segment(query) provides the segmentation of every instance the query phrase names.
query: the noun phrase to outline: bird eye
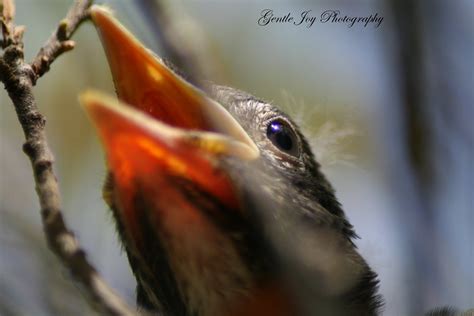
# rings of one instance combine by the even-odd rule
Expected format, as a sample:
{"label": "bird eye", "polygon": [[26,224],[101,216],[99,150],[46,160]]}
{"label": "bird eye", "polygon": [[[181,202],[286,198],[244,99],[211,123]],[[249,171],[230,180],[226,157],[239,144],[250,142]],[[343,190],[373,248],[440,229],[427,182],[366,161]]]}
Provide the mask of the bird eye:
{"label": "bird eye", "polygon": [[293,156],[298,156],[298,147],[297,136],[295,132],[291,126],[285,121],[281,119],[275,119],[268,124],[267,131],[267,136],[274,146],[275,146],[282,151]]}

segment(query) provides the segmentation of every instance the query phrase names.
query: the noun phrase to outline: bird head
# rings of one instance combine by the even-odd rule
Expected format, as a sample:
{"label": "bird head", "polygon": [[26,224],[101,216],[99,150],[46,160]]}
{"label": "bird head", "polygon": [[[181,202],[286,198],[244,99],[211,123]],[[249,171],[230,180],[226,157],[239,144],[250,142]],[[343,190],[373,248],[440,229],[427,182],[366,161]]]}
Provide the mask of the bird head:
{"label": "bird head", "polygon": [[118,99],[99,92],[87,91],[80,97],[97,129],[106,153],[109,174],[104,187],[104,198],[111,208],[123,243],[136,278],[138,303],[145,308],[175,315],[255,315],[259,314],[288,315],[298,312],[345,313],[349,310],[369,315],[374,314],[379,306],[376,276],[358,253],[352,240],[356,235],[335,197],[333,188],[322,174],[307,142],[295,123],[275,106],[242,91],[209,83],[204,92],[186,81],[162,60],[147,49],[104,8],[93,6],[92,17],[100,35],[112,73]]}

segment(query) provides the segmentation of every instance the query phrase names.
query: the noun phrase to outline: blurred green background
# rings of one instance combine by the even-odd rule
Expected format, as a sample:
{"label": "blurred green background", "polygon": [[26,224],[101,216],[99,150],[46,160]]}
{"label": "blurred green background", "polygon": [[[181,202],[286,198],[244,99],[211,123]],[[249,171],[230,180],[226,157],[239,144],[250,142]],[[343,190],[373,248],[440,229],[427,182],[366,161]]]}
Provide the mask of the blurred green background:
{"label": "blurred green background", "polygon": [[[403,85],[396,25],[388,1],[330,1],[299,2],[186,0],[173,3],[178,21],[186,14],[199,25],[209,44],[209,60],[217,66],[218,72],[214,81],[239,88],[281,106],[300,123],[327,175],[335,187],[347,215],[361,237],[357,244],[362,254],[380,276],[382,293],[386,300],[385,315],[414,315],[435,306],[452,305],[465,309],[474,306],[474,221],[472,197],[474,156],[472,118],[473,54],[472,39],[473,3],[469,1],[437,2],[431,7],[422,1],[416,3],[422,8],[424,79],[424,115],[431,129],[424,136],[431,146],[426,150],[435,167],[427,189],[411,165],[404,140],[408,132],[400,89]],[[90,23],[85,23],[74,36],[77,47],[57,60],[35,89],[38,105],[47,119],[47,134],[56,159],[55,165],[63,198],[64,216],[102,275],[129,303],[134,304],[134,281],[118,242],[111,217],[101,197],[101,188],[105,173],[103,154],[94,130],[77,101],[78,94],[89,87],[113,93],[113,86],[107,63],[95,30]],[[23,136],[7,93],[0,92],[0,315],[82,315],[91,313],[65,271],[45,246],[29,161],[22,152]],[[31,60],[65,14],[72,1],[46,0],[18,0],[16,22],[27,26],[24,40],[27,60]],[[317,17],[326,9],[336,9],[347,15],[364,16],[376,13],[385,18],[380,27],[316,22],[311,28],[281,24],[258,26],[257,20],[262,10],[269,8],[282,15],[309,10]],[[114,10],[121,21],[139,38],[160,55],[160,45],[134,1],[103,1]]]}

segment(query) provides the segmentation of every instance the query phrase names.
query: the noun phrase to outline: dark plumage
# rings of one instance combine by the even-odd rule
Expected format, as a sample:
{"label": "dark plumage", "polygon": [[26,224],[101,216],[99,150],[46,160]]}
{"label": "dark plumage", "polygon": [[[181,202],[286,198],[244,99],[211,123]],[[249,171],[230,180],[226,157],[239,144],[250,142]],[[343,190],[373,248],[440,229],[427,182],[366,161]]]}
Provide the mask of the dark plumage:
{"label": "dark plumage", "polygon": [[[246,267],[238,268],[246,270],[252,281],[238,280],[231,284],[221,284],[222,288],[213,290],[217,292],[235,291],[231,287],[246,286],[274,279],[291,278],[288,282],[306,280],[297,291],[304,291],[313,296],[309,301],[311,312],[322,311],[327,315],[343,314],[356,312],[360,315],[375,315],[382,302],[377,293],[377,282],[376,275],[357,252],[353,240],[356,236],[352,226],[347,220],[330,184],[320,171],[307,142],[295,124],[289,117],[275,107],[244,92],[223,86],[214,86],[212,90],[214,98],[232,114],[255,142],[261,151],[261,159],[250,163],[231,158],[221,158],[220,167],[230,174],[238,190],[244,210],[228,209],[193,183],[180,178],[170,177],[165,180],[179,189],[189,202],[201,210],[209,221],[219,229],[220,233],[227,235]],[[137,293],[139,305],[151,309],[159,308],[171,315],[207,315],[189,306],[179,289],[179,276],[174,275],[160,235],[150,223],[147,199],[138,189],[135,197],[139,212],[142,232],[148,251],[140,260],[127,246],[127,240],[116,205],[111,204],[130,262],[138,281]],[[315,253],[310,247],[302,252],[290,251],[295,243],[306,244],[319,239],[318,233],[326,234],[324,242],[319,246],[338,247],[343,253],[335,255],[334,259],[349,260],[342,271],[334,271],[335,275],[356,269],[357,275],[350,276],[349,284],[336,285],[346,289],[334,297],[326,297],[325,290],[333,285],[320,284],[320,278],[329,277],[342,284],[347,280],[337,280],[338,276],[324,276],[324,267],[318,266],[316,256],[328,249],[320,249]],[[267,137],[267,126],[271,122],[282,118],[296,135],[295,144],[298,148],[297,157],[287,154],[274,145]],[[105,184],[105,197],[113,192],[112,177]],[[309,269],[305,267],[309,261],[313,262]],[[108,201],[115,200],[109,196]],[[327,262],[331,265],[337,262]]]}
{"label": "dark plumage", "polygon": [[[234,174],[234,179],[238,184],[248,212],[251,216],[252,224],[273,254],[273,258],[280,267],[279,273],[289,274],[290,282],[296,282],[296,291],[305,298],[310,314],[322,312],[329,315],[346,314],[372,315],[377,313],[382,302],[380,297],[376,294],[378,286],[376,275],[357,252],[353,240],[357,237],[334,194],[334,190],[321,171],[305,138],[294,122],[284,113],[276,107],[249,94],[229,87],[213,86],[212,93],[213,98],[223,105],[244,128],[260,149],[261,158],[249,164],[239,165],[239,161],[227,161],[229,172]],[[273,144],[267,133],[268,125],[279,120],[286,122],[294,135],[294,144],[298,149],[296,153],[290,154]],[[325,275],[323,271],[329,265],[337,265],[338,262],[325,262],[317,257],[328,252],[334,251],[332,259],[337,261],[344,266],[344,271],[334,271]],[[330,294],[332,285],[322,284],[321,279],[325,277],[346,288],[333,298]],[[337,278],[350,270],[358,272],[351,276],[344,276],[342,280]],[[318,250],[312,249],[311,245],[324,247]]]}

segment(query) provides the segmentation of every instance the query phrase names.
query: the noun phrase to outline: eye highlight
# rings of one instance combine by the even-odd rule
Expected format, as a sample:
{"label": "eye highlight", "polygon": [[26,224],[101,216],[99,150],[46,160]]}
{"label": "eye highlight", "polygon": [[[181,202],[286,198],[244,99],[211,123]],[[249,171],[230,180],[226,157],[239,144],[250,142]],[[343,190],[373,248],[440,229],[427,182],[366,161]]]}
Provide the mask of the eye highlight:
{"label": "eye highlight", "polygon": [[297,136],[295,132],[291,126],[285,120],[279,119],[275,119],[270,122],[267,127],[267,136],[274,146],[284,153],[297,157],[299,154],[298,141]]}

